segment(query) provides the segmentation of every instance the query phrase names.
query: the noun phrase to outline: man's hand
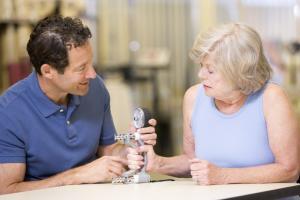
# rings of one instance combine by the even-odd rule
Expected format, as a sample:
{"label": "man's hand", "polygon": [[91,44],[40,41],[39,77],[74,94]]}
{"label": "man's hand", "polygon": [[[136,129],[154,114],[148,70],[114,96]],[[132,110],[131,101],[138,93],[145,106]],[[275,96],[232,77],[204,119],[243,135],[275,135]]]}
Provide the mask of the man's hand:
{"label": "man's hand", "polygon": [[225,178],[223,173],[222,172],[222,168],[220,168],[205,160],[193,159],[191,160],[190,161],[190,168],[192,177],[195,182],[200,185],[207,185],[222,184],[226,184]]}
{"label": "man's hand", "polygon": [[145,152],[147,154],[148,160],[146,171],[150,171],[153,169],[155,162],[156,157],[157,157],[153,149],[153,147],[156,143],[157,135],[155,131],[155,127],[157,123],[155,119],[150,119],[147,123],[151,125],[150,126],[138,129],[138,130],[134,127],[132,125],[131,130],[133,132],[137,131],[141,134],[141,139],[144,143],[144,145],[136,148],[130,148],[132,147],[127,148],[127,152],[128,166],[131,169],[141,169],[144,164],[143,156],[141,154]]}
{"label": "man's hand", "polygon": [[152,145],[143,145],[143,146],[136,148],[130,148],[132,147],[127,148],[127,152],[128,152],[127,156],[128,162],[128,167],[131,169],[141,169],[144,165],[144,163],[143,156],[140,154],[144,152],[147,153],[148,162],[147,164],[146,171],[154,171],[157,169],[157,165],[159,165],[159,156],[155,154],[154,150]]}
{"label": "man's hand", "polygon": [[154,119],[151,119],[147,122],[151,125],[150,126],[138,129],[138,130],[132,126],[131,129],[132,132],[140,131],[139,132],[141,136],[141,140],[143,140],[146,146],[147,145],[153,145],[153,147],[156,143],[157,135],[155,131],[155,127],[157,123],[158,122]]}
{"label": "man's hand", "polygon": [[81,177],[83,183],[88,183],[107,182],[111,182],[113,178],[119,176],[124,172],[125,172],[125,168],[127,164],[127,161],[119,157],[115,156],[104,156],[80,168],[80,172],[79,175],[83,177]]}
{"label": "man's hand", "polygon": [[65,171],[45,179],[36,181],[24,181],[24,178],[26,170],[26,165],[23,163],[14,163],[0,164],[0,194],[3,194],[15,192],[19,192],[37,189],[47,188],[57,186],[78,184],[87,183],[110,182],[113,178],[122,174],[125,170],[125,166],[127,166],[127,161],[119,157],[113,156],[104,156],[92,162],[82,166]]}

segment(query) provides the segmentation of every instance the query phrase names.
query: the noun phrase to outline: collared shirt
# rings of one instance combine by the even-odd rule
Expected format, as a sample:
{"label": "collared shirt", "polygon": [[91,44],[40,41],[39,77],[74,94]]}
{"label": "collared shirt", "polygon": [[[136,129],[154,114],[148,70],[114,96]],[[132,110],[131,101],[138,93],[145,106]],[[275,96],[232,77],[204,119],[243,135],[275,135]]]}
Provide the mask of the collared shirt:
{"label": "collared shirt", "polygon": [[39,85],[36,72],[34,72],[25,79],[19,82],[7,90],[0,98],[0,163],[26,163],[26,169],[25,180],[36,180],[43,179],[71,168],[85,164],[95,159],[97,150],[100,145],[109,145],[114,143],[114,136],[116,133],[110,110],[110,104],[109,95],[102,80],[98,75],[96,79],[91,80],[88,94],[84,96],[79,96],[71,95],[68,107],[55,104],[43,93]]}

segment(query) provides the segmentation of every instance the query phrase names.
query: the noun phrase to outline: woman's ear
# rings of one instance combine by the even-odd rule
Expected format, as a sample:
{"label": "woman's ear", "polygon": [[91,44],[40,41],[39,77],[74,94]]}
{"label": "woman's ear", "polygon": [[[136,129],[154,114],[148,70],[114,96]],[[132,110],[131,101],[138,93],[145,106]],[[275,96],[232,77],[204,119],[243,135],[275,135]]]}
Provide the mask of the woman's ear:
{"label": "woman's ear", "polygon": [[53,67],[51,65],[47,64],[43,64],[41,67],[41,72],[42,76],[43,76],[49,79],[52,79],[55,71]]}

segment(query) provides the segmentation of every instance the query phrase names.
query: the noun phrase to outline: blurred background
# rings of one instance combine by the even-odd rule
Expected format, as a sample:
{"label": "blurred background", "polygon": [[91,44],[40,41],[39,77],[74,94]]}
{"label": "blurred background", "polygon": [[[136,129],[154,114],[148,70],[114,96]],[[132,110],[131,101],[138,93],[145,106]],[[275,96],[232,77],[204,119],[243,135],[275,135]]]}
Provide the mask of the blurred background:
{"label": "blurred background", "polygon": [[0,94],[11,85],[27,76],[32,70],[26,51],[26,46],[31,30],[38,20],[53,14],[59,14],[66,16],[80,17],[90,28],[93,35],[92,42],[94,53],[94,65],[99,75],[103,76],[111,96],[111,108],[115,124],[119,133],[127,131],[132,120],[132,112],[135,107],[147,107],[158,121],[157,131],[158,137],[158,143],[155,148],[161,155],[173,155],[182,152],[182,100],[186,89],[198,82],[197,75],[198,67],[189,59],[188,54],[196,35],[216,25],[231,22],[243,22],[255,28],[260,34],[263,40],[266,54],[274,70],[274,79],[285,88],[293,104],[296,114],[300,116],[300,16],[300,1],[296,0],[0,0]]}

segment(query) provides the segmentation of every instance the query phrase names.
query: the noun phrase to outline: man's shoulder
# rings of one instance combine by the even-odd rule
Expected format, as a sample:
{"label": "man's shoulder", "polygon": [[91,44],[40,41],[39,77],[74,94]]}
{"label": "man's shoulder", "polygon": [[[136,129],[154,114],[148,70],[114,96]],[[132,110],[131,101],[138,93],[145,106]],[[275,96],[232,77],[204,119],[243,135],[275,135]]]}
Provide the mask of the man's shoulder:
{"label": "man's shoulder", "polygon": [[104,81],[98,74],[96,77],[96,78],[91,80],[91,84],[94,86],[102,89],[105,88]]}
{"label": "man's shoulder", "polygon": [[90,91],[89,93],[93,95],[97,94],[100,95],[106,95],[107,93],[108,92],[104,83],[104,80],[98,75],[97,74],[96,78],[91,80],[90,83]]}
{"label": "man's shoulder", "polygon": [[22,100],[23,95],[27,93],[26,92],[28,89],[27,81],[26,80],[22,80],[9,87],[0,97],[0,106],[2,110],[10,107],[14,107],[14,104],[19,104]]}

